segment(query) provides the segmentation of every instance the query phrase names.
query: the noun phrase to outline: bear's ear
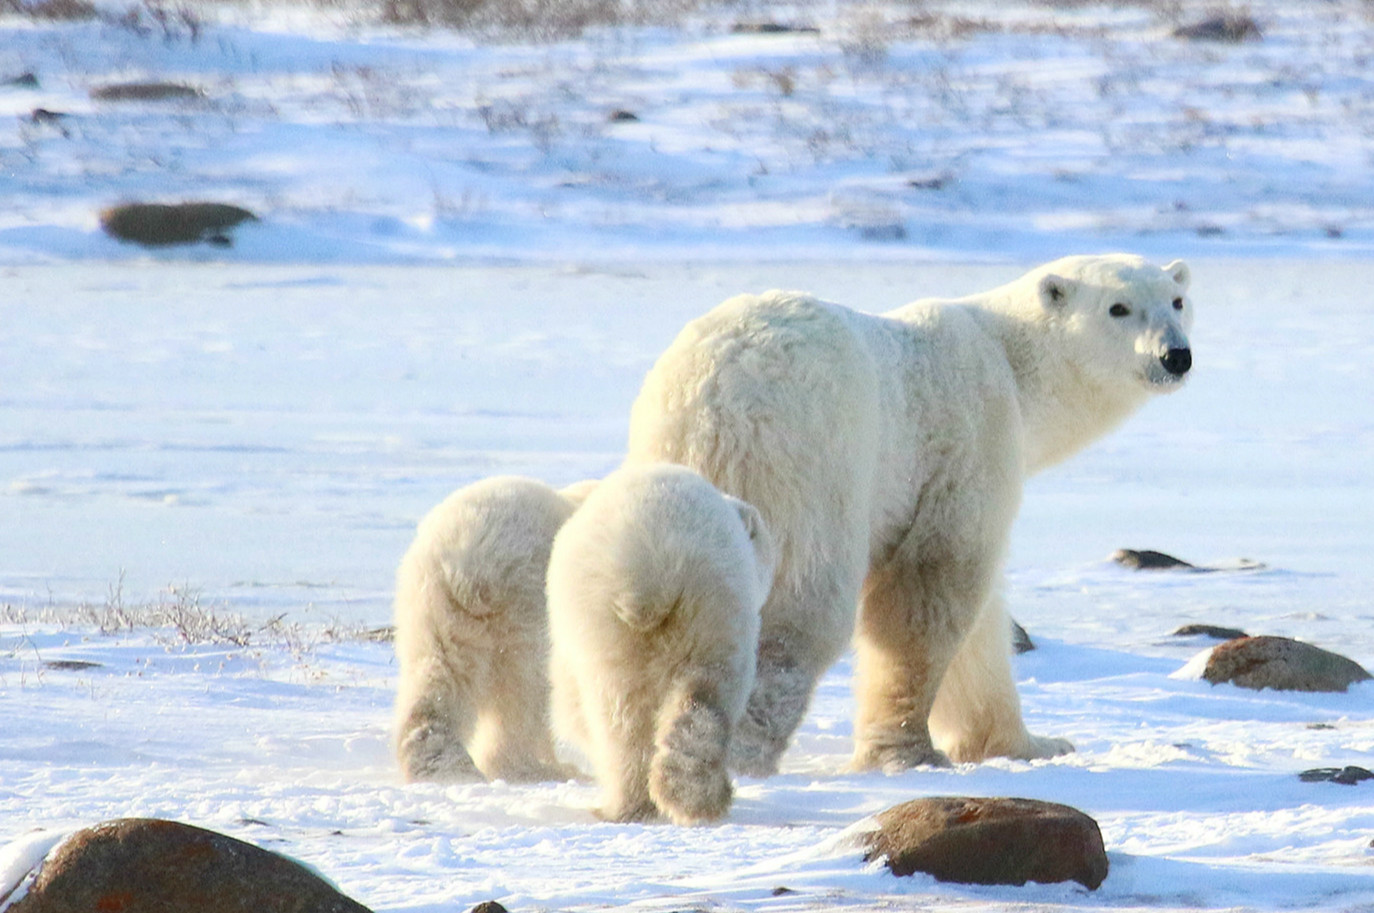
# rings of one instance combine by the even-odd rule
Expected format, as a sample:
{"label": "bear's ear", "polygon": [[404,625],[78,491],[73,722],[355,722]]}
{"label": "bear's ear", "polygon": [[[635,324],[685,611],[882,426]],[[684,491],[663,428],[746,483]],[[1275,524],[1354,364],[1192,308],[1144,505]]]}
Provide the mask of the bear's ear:
{"label": "bear's ear", "polygon": [[1067,304],[1075,285],[1069,280],[1054,274],[1047,274],[1041,278],[1039,285],[1039,292],[1042,304],[1045,308],[1053,310],[1063,307]]}
{"label": "bear's ear", "polygon": [[1189,267],[1183,260],[1175,260],[1164,267],[1164,271],[1172,277],[1175,282],[1184,290],[1189,287],[1191,276]]}
{"label": "bear's ear", "polygon": [[766,534],[767,528],[760,512],[753,505],[739,499],[726,495],[726,499],[738,512],[744,527],[751,541],[757,541],[761,535]]}

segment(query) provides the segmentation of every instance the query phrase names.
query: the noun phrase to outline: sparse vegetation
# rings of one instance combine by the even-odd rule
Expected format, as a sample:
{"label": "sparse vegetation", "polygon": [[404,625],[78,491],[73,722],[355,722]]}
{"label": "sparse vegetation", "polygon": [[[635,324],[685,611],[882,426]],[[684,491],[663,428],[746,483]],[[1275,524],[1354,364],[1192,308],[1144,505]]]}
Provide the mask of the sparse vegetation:
{"label": "sparse vegetation", "polygon": [[313,625],[287,620],[284,614],[257,621],[222,605],[205,605],[196,589],[184,586],[170,586],[155,600],[142,603],[126,603],[121,582],[112,586],[104,602],[64,606],[53,605],[36,608],[0,604],[0,624],[17,625],[47,624],[94,631],[103,636],[115,636],[141,630],[151,631],[156,640],[170,646],[216,644],[240,647],[283,647],[294,655],[306,654],[317,645],[330,643],[392,640],[392,628],[333,622]]}
{"label": "sparse vegetation", "polygon": [[96,18],[98,13],[95,5],[87,0],[0,0],[0,10],[6,13],[36,20],[57,21],[82,21]]}

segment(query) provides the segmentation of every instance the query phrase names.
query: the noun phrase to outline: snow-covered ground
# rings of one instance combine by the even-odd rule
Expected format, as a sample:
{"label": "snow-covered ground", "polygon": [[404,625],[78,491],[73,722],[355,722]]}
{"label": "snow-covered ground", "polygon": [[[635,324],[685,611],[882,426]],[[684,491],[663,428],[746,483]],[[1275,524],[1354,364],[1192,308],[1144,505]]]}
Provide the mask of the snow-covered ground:
{"label": "snow-covered ground", "polygon": [[[1184,238],[1209,254],[1368,253],[1374,244],[1374,185],[1368,177],[1374,121],[1374,13],[1364,0],[1247,2],[1263,39],[1236,45],[1176,39],[1171,31],[1216,7],[1208,2],[1120,4],[808,0],[706,7],[674,27],[597,29],[576,40],[545,44],[479,43],[451,32],[365,28],[338,6],[325,13],[251,3],[216,5],[101,0],[111,15],[79,23],[0,19],[0,129],[0,262],[141,255],[99,234],[96,212],[124,200],[212,199],[247,206],[265,221],[241,232],[236,251],[209,255],[272,261],[521,260],[800,257],[888,259],[1035,256],[1103,246],[1162,253]],[[91,89],[128,81],[170,81],[201,92],[194,101],[97,101]],[[735,25],[764,22],[812,28],[785,34],[737,33]]]}
{"label": "snow-covered ground", "polygon": [[[647,365],[687,318],[737,289],[791,283],[870,308],[887,308],[917,294],[973,291],[1017,274],[1021,266],[663,265],[648,270],[71,265],[8,270],[7,369],[0,420],[0,580],[12,620],[0,628],[0,840],[122,815],[161,815],[213,827],[308,859],[363,901],[383,909],[446,910],[495,896],[514,909],[588,909],[632,903],[646,910],[925,907],[1367,909],[1374,902],[1373,787],[1300,782],[1299,771],[1374,759],[1374,684],[1338,696],[1257,693],[1173,677],[1206,643],[1167,636],[1180,623],[1209,622],[1304,638],[1374,666],[1374,486],[1368,470],[1374,435],[1374,312],[1364,299],[1374,268],[1360,263],[1195,260],[1196,374],[1181,392],[1154,402],[1117,434],[1031,484],[1016,532],[1008,595],[1040,648],[1016,661],[1030,725],[1076,741],[1079,753],[1043,764],[1006,763],[888,776],[845,773],[852,712],[846,664],[829,675],[779,777],[742,781],[729,824],[701,829],[595,823],[588,784],[402,786],[388,750],[388,718],[396,671],[389,644],[331,640],[323,626],[385,623],[390,575],[419,516],[453,487],[495,472],[524,472],[561,483],[608,470],[622,447],[628,404]],[[916,795],[1013,794],[1070,803],[1100,820],[1114,867],[1104,887],[968,888],[895,878],[864,867],[842,832],[865,815]],[[123,605],[199,603],[258,625],[282,613],[305,628],[235,644],[183,645],[174,629],[100,635],[91,622],[46,620],[81,600],[108,622],[121,569]],[[1106,561],[1120,546],[1160,548],[1209,565],[1264,561],[1264,571],[1148,574]],[[84,671],[48,668],[54,659],[101,663]]]}
{"label": "snow-covered ground", "polygon": [[[374,31],[316,14],[235,6],[204,10],[199,31],[141,34],[125,25],[0,19],[0,79],[32,71],[39,85],[0,88],[0,445],[0,843],[122,815],[159,815],[215,828],[303,858],[378,910],[445,911],[497,897],[514,910],[960,909],[1374,909],[1374,787],[1301,782],[1301,769],[1374,763],[1374,683],[1337,696],[1254,693],[1175,676],[1206,643],[1168,636],[1180,623],[1207,622],[1311,640],[1374,668],[1374,332],[1373,283],[1374,36],[1363,3],[1251,2],[1264,40],[1235,46],[1174,40],[1171,21],[1139,7],[820,3],[707,10],[672,28],[602,30],[555,45],[482,44],[445,32]],[[1050,256],[1105,248],[1189,259],[1194,268],[1195,376],[1086,453],[1029,484],[1010,559],[1008,602],[1040,646],[1016,662],[1031,727],[1076,741],[1079,753],[1055,760],[868,776],[845,773],[852,711],[846,663],[827,677],[779,777],[742,781],[729,823],[707,829],[597,824],[589,784],[402,786],[387,749],[395,669],[389,644],[335,636],[387,623],[390,577],[419,516],[457,485],[511,471],[562,483],[606,472],[622,450],[628,407],[644,371],[686,320],[733,292],[790,285],[869,310],[987,288]],[[1097,893],[1074,886],[958,887],[866,869],[844,832],[864,816],[916,795],[1011,794],[1071,803],[1102,823],[1113,871]],[[101,236],[95,212],[123,198],[238,202],[264,216],[230,247],[141,252]],[[98,630],[157,604],[244,616],[248,643],[184,643],[175,628]],[[1135,574],[1105,560],[1118,547],[1155,548],[1218,567],[1261,560],[1263,571]],[[93,102],[93,85],[170,78],[205,90],[195,104]],[[817,34],[734,35],[734,20],[816,24]],[[69,115],[33,122],[35,107]]]}

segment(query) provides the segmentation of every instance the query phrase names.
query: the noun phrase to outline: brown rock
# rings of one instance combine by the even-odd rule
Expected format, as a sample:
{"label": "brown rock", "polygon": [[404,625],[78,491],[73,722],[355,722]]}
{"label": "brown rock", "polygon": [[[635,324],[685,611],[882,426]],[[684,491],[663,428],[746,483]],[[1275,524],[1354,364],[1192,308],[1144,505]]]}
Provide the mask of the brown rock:
{"label": "brown rock", "polygon": [[1220,640],[1231,640],[1248,636],[1244,630],[1206,624],[1186,624],[1172,632],[1172,636],[1184,637],[1201,635]]}
{"label": "brown rock", "polygon": [[1068,806],[1028,799],[1000,798],[937,797],[917,800],[890,808],[878,815],[879,829],[866,837],[866,861],[881,858],[893,873],[904,877],[920,870],[944,882],[1023,885],[1028,881],[1047,883],[1075,880],[1094,891],[1107,876],[1108,863],[1099,827],[1092,818]]}
{"label": "brown rock", "polygon": [[1224,682],[1255,690],[1266,689],[1312,692],[1345,692],[1350,684],[1371,679],[1371,675],[1357,663],[1343,656],[1305,643],[1282,637],[1258,636],[1238,638],[1219,645],[1212,650],[1202,676],[1214,685]]}
{"label": "brown rock", "polygon": [[501,904],[494,900],[489,900],[478,903],[471,909],[470,913],[508,913],[507,909]]}
{"label": "brown rock", "polygon": [[222,834],[166,820],[133,818],[109,821],[83,830],[64,841],[42,862],[27,893],[9,907],[7,913],[269,913],[369,913],[368,909],[348,898],[300,863]]}
{"label": "brown rock", "polygon": [[257,216],[248,210],[232,205],[210,202],[186,202],[177,204],[130,203],[112,207],[101,213],[100,222],[105,232],[116,239],[151,246],[163,246],[207,241],[212,243],[229,244],[228,231],[244,221],[257,221]]}

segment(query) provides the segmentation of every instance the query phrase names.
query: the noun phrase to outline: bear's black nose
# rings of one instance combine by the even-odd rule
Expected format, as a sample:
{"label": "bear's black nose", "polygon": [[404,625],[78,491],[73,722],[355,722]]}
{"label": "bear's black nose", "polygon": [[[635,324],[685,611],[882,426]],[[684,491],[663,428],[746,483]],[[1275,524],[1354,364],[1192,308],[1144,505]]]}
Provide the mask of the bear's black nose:
{"label": "bear's black nose", "polygon": [[1175,376],[1181,376],[1189,371],[1192,363],[1191,350],[1187,348],[1171,348],[1161,359],[1162,366],[1171,374]]}

